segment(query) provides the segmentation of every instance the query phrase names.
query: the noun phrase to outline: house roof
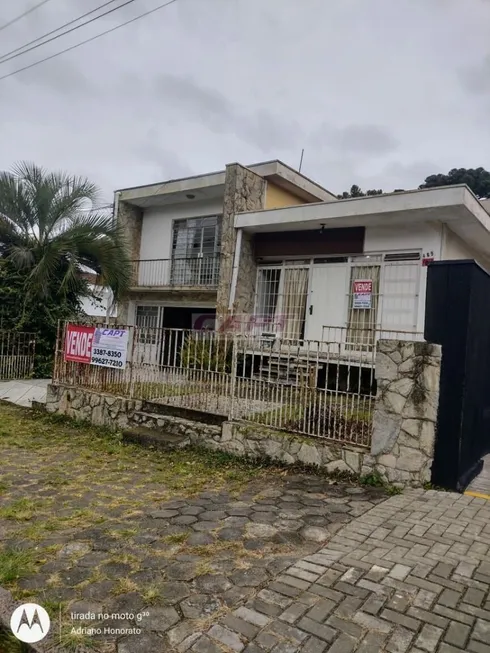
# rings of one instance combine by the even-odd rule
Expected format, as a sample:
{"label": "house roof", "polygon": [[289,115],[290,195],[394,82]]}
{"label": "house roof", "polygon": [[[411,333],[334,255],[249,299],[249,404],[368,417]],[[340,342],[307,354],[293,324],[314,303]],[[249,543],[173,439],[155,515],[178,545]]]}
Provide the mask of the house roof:
{"label": "house roof", "polygon": [[[193,193],[197,199],[211,199],[223,196],[226,170],[219,171],[178,179],[174,179],[147,185],[115,190],[118,199],[142,207],[172,203],[185,200],[187,193]],[[307,201],[333,201],[337,198],[323,187],[279,160],[273,160],[245,166],[257,174],[290,191],[295,193]]]}
{"label": "house roof", "polygon": [[325,229],[340,227],[381,226],[403,225],[426,222],[447,224],[454,232],[478,251],[490,256],[490,216],[486,209],[466,185],[451,186],[394,193],[327,202],[308,204],[291,207],[240,213],[235,216],[235,227],[243,229],[248,232],[263,232],[309,230],[320,229],[323,225]]}

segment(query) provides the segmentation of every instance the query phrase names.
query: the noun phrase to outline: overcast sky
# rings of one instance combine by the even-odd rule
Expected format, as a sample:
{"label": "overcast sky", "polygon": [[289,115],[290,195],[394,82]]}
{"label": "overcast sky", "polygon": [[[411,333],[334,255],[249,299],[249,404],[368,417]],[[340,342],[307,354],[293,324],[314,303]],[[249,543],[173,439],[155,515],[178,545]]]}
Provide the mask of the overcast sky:
{"label": "overcast sky", "polygon": [[[102,187],[105,199],[111,201],[113,189],[218,170],[234,160],[246,164],[277,158],[296,168],[304,147],[303,172],[333,192],[341,192],[356,183],[365,188],[409,188],[418,186],[427,175],[459,167],[490,167],[490,0],[178,0],[175,4],[87,45],[0,82],[0,169],[8,168],[17,160],[31,160],[46,167],[87,175]],[[0,33],[1,55],[102,4],[103,0],[52,0]],[[132,4],[72,34],[0,66],[1,76],[161,4],[164,0],[135,0]],[[0,0],[0,26],[40,0]]]}

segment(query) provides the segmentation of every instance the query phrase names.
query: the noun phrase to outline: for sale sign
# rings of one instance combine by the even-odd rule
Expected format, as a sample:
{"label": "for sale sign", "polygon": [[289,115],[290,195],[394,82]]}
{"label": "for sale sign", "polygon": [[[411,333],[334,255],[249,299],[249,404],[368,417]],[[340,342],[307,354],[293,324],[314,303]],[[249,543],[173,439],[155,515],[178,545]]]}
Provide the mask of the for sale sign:
{"label": "for sale sign", "polygon": [[124,329],[99,328],[68,324],[66,332],[64,356],[66,361],[70,361],[120,369],[126,366],[128,343],[128,330]]}
{"label": "for sale sign", "polygon": [[353,309],[372,309],[373,280],[371,280],[355,280],[353,283]]}
{"label": "for sale sign", "polygon": [[101,366],[121,369],[126,366],[128,343],[128,330],[124,329],[99,328],[95,329],[94,344],[92,350],[91,364]]}
{"label": "for sale sign", "polygon": [[66,361],[70,361],[90,364],[92,355],[92,346],[95,333],[95,328],[86,326],[68,324],[66,332],[64,356]]}

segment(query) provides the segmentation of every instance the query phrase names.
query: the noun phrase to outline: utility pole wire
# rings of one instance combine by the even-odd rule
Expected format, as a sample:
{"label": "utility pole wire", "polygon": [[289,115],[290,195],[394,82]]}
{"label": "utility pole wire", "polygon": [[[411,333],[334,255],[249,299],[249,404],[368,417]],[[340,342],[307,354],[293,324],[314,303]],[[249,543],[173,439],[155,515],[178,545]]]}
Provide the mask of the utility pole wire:
{"label": "utility pole wire", "polygon": [[9,61],[25,54],[40,47],[57,39],[91,23],[128,5],[134,2],[136,0],[126,0],[126,2],[103,13],[95,17],[88,20],[81,24],[71,28],[36,45],[34,45],[29,48],[25,49],[21,52],[6,58],[2,58],[1,63],[5,63]]}
{"label": "utility pole wire", "polygon": [[51,0],[43,0],[27,10],[18,16],[14,18],[0,27],[0,31],[5,29],[14,24],[38,8],[50,1]]}
{"label": "utility pole wire", "polygon": [[13,54],[14,54],[43,39],[80,20],[92,14],[106,6],[118,0],[108,0],[108,1],[92,10],[83,14],[76,18],[62,25],[55,29],[50,31],[43,35],[35,39],[0,56],[0,62],[8,57]]}
{"label": "utility pole wire", "polygon": [[93,41],[105,35],[113,32],[123,27],[149,15],[174,3],[178,0],[168,0],[167,2],[155,8],[137,16],[136,17],[118,25],[99,34],[71,46],[31,64],[18,69],[0,77],[0,81],[1,81],[10,77],[48,61],[88,43]]}

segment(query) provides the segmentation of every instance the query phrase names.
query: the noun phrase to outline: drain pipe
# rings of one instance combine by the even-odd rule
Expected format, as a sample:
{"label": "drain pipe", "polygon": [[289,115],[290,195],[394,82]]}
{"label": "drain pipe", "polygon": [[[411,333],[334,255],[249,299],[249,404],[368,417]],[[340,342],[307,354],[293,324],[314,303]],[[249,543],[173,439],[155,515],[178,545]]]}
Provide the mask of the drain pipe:
{"label": "drain pipe", "polygon": [[236,290],[237,285],[239,268],[241,252],[242,242],[242,229],[238,229],[237,233],[234,256],[232,275],[228,307],[229,311],[232,311],[235,300]]}

